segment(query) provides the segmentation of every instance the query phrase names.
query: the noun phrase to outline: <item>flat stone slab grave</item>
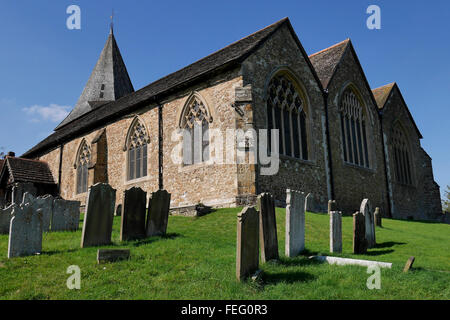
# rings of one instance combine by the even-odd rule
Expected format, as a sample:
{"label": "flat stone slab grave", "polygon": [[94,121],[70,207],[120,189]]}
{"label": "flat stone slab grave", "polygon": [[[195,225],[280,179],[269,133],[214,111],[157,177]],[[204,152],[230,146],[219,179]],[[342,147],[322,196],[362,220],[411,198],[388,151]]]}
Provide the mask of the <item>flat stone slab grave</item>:
{"label": "flat stone slab grave", "polygon": [[287,203],[286,210],[285,242],[285,255],[288,257],[294,257],[300,254],[305,248],[305,194],[302,192],[288,189],[286,203]]}
{"label": "flat stone slab grave", "polygon": [[259,267],[259,212],[253,207],[245,207],[238,216],[237,229],[236,271],[236,277],[238,281],[242,281],[246,278],[255,274]]}
{"label": "flat stone slab grave", "polygon": [[130,257],[130,250],[128,249],[99,249],[97,252],[97,260],[98,264],[110,263],[124,260],[128,260]]}
{"label": "flat stone slab grave", "polygon": [[261,262],[264,263],[271,260],[278,260],[279,258],[278,246],[277,231],[276,223],[275,204],[274,199],[272,195],[268,193],[264,193],[259,195],[257,199],[257,205],[259,210],[260,234]]}
{"label": "flat stone slab grave", "polygon": [[89,188],[86,204],[86,211],[84,219],[82,234],[81,245],[82,248],[93,246],[109,245],[111,242],[111,237],[114,214],[116,195],[116,190],[107,184],[99,183]]}
{"label": "flat stone slab grave", "polygon": [[145,238],[146,234],[145,229],[146,225],[145,221],[146,215],[147,193],[140,188],[134,187],[130,189],[125,191],[124,190],[123,202],[122,206],[123,210],[121,218],[121,222],[120,241],[124,241],[140,239]]}
{"label": "flat stone slab grave", "polygon": [[363,260],[344,258],[335,257],[323,256],[312,256],[308,258],[310,259],[314,259],[321,262],[326,262],[330,264],[334,264],[342,266],[349,265],[355,265],[367,267],[374,266],[378,266],[382,268],[392,268],[392,263],[380,262],[377,261]]}
{"label": "flat stone slab grave", "polygon": [[166,235],[168,222],[170,206],[171,194],[164,190],[159,190],[156,192],[152,193],[152,196],[149,202],[148,215],[147,213],[146,236],[149,237]]}

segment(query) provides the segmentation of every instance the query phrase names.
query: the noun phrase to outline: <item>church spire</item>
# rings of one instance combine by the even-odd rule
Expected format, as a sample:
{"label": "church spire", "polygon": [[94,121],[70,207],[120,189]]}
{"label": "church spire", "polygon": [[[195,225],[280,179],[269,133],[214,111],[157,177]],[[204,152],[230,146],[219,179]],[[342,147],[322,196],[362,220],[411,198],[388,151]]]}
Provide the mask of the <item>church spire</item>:
{"label": "church spire", "polygon": [[107,40],[94,69],[77,103],[69,115],[59,124],[55,130],[57,130],[90,111],[104,104],[118,99],[133,92],[134,89],[113,33],[113,14],[111,18],[110,32]]}
{"label": "church spire", "polygon": [[111,21],[110,26],[110,34],[114,34],[114,29],[113,31],[114,23],[114,9],[112,9],[112,15],[110,17]]}

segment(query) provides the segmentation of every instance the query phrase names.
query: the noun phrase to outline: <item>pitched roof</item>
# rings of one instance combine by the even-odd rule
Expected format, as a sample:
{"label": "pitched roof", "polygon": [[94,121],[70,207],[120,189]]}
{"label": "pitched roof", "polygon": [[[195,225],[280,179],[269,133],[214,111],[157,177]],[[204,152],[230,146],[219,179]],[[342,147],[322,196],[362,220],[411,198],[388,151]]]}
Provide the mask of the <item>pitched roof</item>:
{"label": "pitched roof", "polygon": [[22,157],[31,158],[42,152],[56,147],[60,144],[67,141],[82,132],[95,128],[121,116],[129,113],[151,102],[156,102],[163,97],[178,89],[191,84],[218,70],[223,70],[226,68],[236,67],[265,42],[265,40],[283,25],[286,24],[292,29],[288,17],[277,22],[238,41],[233,43],[222,49],[198,61],[160,79],[133,93],[125,96],[115,101],[110,102],[88,112],[76,119],[69,125],[62,127],[28,151]]}
{"label": "pitched roof", "polygon": [[347,39],[330,47],[322,50],[313,54],[309,56],[311,62],[324,88],[327,88],[347,47],[350,43],[350,39]]}
{"label": "pitched roof", "polygon": [[116,100],[130,93],[135,92],[113,33],[112,28],[111,31],[94,69],[76,105],[69,115],[57,126],[55,130],[59,129],[88,112],[108,102]]}
{"label": "pitched roof", "polygon": [[11,157],[6,157],[3,169],[0,172],[0,180],[2,180],[4,175],[7,171],[11,178],[12,182],[27,182],[47,184],[55,184],[52,174],[47,163],[42,161],[33,160],[21,158]]}

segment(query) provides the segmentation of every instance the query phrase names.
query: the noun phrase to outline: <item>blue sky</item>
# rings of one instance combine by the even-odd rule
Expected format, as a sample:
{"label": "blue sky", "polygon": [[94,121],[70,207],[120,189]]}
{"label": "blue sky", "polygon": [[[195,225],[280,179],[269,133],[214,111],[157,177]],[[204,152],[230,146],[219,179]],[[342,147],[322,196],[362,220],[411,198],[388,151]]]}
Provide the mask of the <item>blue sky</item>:
{"label": "blue sky", "polygon": [[[0,0],[0,38],[2,42],[0,53],[0,109],[1,113],[0,136],[0,152],[13,150],[20,155],[51,133],[58,123],[76,102],[94,66],[108,35],[111,10],[115,11],[115,34],[134,87],[138,89],[156,80],[284,17],[288,16],[307,53],[311,54],[347,38],[351,38],[371,86],[375,88],[394,81],[398,84],[424,138],[421,143],[433,159],[435,177],[442,191],[450,181],[449,121],[450,117],[450,31],[450,2],[445,0],[427,1],[325,1],[268,1],[262,0],[234,1],[173,1],[145,1],[139,0],[117,1],[86,0],[82,1],[49,0],[31,1],[12,1]],[[381,30],[369,30],[366,26],[366,9],[371,3],[381,7]],[[71,3],[81,7],[81,30],[68,30],[66,26],[67,8]]]}

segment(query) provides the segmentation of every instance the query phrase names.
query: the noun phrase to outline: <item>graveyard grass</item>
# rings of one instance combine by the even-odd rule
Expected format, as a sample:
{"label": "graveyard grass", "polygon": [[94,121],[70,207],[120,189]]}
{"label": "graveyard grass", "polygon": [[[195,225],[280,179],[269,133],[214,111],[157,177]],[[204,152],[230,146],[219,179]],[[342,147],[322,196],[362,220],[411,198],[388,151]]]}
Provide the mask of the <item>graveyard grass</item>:
{"label": "graveyard grass", "polygon": [[[306,214],[306,255],[290,259],[284,256],[285,209],[277,209],[277,221],[279,248],[281,261],[277,263],[270,262],[260,266],[264,273],[261,283],[249,281],[241,283],[236,282],[236,216],[240,209],[222,209],[200,218],[170,216],[167,236],[123,243],[119,243],[120,216],[114,219],[113,245],[101,248],[127,248],[131,250],[131,260],[97,266],[96,258],[98,247],[80,249],[81,231],[76,232],[44,233],[42,255],[23,258],[7,259],[8,236],[0,236],[0,299],[323,299],[450,299],[450,225],[383,219],[383,228],[376,229],[377,247],[369,250],[368,255],[352,255],[352,217],[343,217],[343,253],[337,256],[374,260],[393,263],[393,269],[381,269],[381,290],[369,290],[365,283],[372,274],[367,274],[367,268],[356,266],[335,266],[312,261],[306,257],[313,254],[329,254],[329,217],[325,214]],[[81,269],[81,290],[70,290],[65,286],[69,276],[66,272],[70,265],[78,265]],[[403,274],[402,269],[410,256],[416,257],[413,270]]]}

